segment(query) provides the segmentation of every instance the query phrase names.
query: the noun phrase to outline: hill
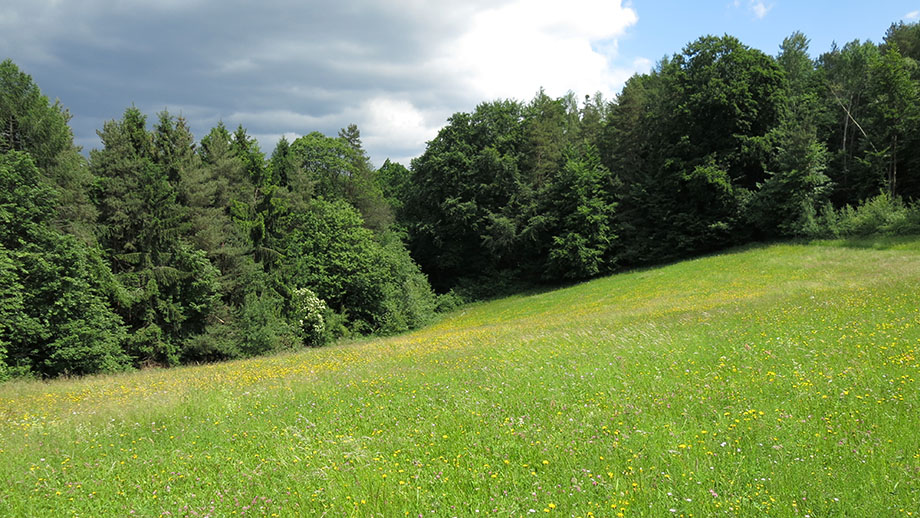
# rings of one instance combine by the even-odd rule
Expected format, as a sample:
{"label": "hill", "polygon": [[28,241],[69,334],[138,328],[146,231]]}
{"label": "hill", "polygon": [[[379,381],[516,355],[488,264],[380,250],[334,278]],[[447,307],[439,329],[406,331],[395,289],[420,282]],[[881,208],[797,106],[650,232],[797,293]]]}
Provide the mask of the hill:
{"label": "hill", "polygon": [[546,293],[524,295],[463,307],[430,327],[406,335],[228,363],[48,382],[15,381],[0,386],[0,515],[345,516],[526,516],[532,513],[566,516],[913,516],[920,507],[920,392],[915,380],[920,376],[920,237],[879,242],[833,242],[760,246],[605,278]]}

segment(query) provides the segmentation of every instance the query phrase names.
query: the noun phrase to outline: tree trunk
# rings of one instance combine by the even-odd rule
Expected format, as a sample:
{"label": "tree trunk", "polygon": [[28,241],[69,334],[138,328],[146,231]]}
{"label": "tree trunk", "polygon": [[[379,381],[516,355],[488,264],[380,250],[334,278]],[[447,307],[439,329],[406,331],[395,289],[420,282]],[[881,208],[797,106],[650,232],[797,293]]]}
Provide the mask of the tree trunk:
{"label": "tree trunk", "polygon": [[892,154],[890,171],[889,182],[889,188],[891,197],[894,198],[896,195],[897,167],[897,150],[898,138],[896,134],[893,138]]}

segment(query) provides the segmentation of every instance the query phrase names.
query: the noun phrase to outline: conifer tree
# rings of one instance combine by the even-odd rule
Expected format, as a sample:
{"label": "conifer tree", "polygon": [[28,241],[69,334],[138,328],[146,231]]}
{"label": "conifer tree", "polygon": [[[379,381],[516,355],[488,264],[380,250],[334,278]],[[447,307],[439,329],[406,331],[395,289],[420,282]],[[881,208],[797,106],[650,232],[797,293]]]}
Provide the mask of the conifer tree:
{"label": "conifer tree", "polygon": [[57,206],[53,222],[56,227],[79,238],[88,243],[92,243],[95,212],[88,195],[88,190],[92,179],[80,150],[73,143],[72,133],[68,125],[70,114],[58,101],[52,103],[41,92],[30,76],[21,71],[11,60],[5,60],[0,65],[0,152],[19,151],[29,153],[42,176],[48,179],[58,193]]}
{"label": "conifer tree", "polygon": [[218,273],[203,251],[195,249],[181,238],[183,210],[178,201],[178,178],[172,178],[185,164],[179,164],[179,157],[188,157],[188,142],[172,123],[161,123],[158,140],[146,130],[146,117],[136,108],[127,109],[121,121],[107,122],[100,134],[104,148],[91,152],[91,168],[96,178],[94,196],[99,212],[99,240],[106,252],[112,269],[126,291],[118,309],[130,330],[127,351],[138,363],[177,364],[182,357],[184,341],[203,332],[219,295]]}

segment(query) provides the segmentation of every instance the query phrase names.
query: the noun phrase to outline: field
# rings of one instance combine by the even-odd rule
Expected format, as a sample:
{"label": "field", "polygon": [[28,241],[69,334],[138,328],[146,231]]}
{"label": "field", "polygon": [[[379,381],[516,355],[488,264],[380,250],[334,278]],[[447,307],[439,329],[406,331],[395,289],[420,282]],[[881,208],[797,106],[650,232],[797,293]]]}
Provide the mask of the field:
{"label": "field", "polygon": [[920,506],[920,238],[876,242],[787,244],[753,247],[658,268],[627,273],[559,290],[467,306],[412,334],[232,363],[49,382],[13,382],[0,386],[0,516],[482,516],[874,516],[918,516]]}

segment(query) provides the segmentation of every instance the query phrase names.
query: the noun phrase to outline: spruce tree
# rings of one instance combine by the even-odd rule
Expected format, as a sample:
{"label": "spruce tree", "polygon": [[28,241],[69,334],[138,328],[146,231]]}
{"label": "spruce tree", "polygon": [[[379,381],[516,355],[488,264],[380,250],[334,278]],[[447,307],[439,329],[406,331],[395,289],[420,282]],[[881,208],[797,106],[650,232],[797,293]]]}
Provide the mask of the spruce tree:
{"label": "spruce tree", "polygon": [[209,261],[205,252],[194,248],[181,238],[183,209],[178,202],[178,178],[169,178],[178,174],[178,158],[189,143],[179,135],[174,138],[162,135],[177,130],[161,124],[158,140],[145,129],[146,118],[136,107],[127,109],[121,121],[107,122],[100,134],[104,148],[91,153],[91,169],[96,177],[94,199],[99,210],[99,240],[105,250],[112,269],[126,291],[118,309],[129,328],[128,351],[137,363],[179,364],[186,340],[204,331],[209,316],[219,297],[218,271]]}

